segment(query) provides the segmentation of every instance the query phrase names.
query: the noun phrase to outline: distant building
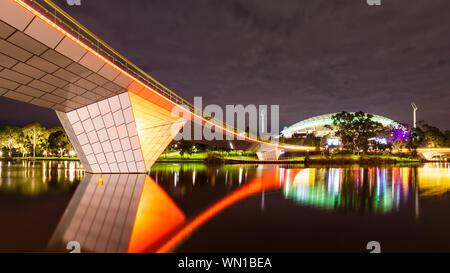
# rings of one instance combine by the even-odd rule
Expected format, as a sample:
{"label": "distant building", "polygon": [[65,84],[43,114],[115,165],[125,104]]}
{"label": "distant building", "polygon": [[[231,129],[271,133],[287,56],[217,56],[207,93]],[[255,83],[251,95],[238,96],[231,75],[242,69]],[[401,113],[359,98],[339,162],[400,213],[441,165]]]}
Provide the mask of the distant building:
{"label": "distant building", "polygon": [[[333,121],[332,116],[338,113],[331,113],[313,117],[296,123],[288,127],[286,127],[281,131],[280,136],[286,138],[290,138],[294,135],[305,135],[312,134],[317,137],[330,136],[334,136],[334,129],[326,128],[326,125],[333,125]],[[393,120],[382,116],[372,114],[373,116],[372,120],[381,123],[382,125],[407,130],[404,126]]]}

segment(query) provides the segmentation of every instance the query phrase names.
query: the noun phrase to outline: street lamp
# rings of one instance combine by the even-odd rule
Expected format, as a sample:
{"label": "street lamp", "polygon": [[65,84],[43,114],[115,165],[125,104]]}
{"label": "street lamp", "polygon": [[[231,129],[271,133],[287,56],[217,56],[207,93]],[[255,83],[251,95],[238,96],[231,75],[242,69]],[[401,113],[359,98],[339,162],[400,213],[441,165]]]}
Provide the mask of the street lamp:
{"label": "street lamp", "polygon": [[416,128],[416,112],[418,109],[418,108],[414,102],[412,102],[411,105],[413,109],[413,127]]}

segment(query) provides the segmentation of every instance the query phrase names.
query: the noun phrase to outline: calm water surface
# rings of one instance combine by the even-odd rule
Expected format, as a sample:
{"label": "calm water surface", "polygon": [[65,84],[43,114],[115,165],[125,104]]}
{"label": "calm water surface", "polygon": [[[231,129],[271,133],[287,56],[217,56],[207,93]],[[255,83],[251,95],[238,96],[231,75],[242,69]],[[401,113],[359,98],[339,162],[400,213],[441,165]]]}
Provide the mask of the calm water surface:
{"label": "calm water surface", "polygon": [[379,241],[383,252],[410,251],[450,251],[450,221],[447,216],[450,212],[450,165],[446,163],[431,163],[415,166],[388,166],[368,167],[354,166],[336,167],[316,166],[307,168],[301,165],[233,165],[211,166],[203,164],[185,164],[163,163],[154,165],[149,174],[97,175],[84,173],[77,162],[44,162],[15,164],[0,162],[0,251],[67,252],[66,246],[69,241],[77,241],[83,252],[320,252],[368,252],[365,248],[368,241]]}

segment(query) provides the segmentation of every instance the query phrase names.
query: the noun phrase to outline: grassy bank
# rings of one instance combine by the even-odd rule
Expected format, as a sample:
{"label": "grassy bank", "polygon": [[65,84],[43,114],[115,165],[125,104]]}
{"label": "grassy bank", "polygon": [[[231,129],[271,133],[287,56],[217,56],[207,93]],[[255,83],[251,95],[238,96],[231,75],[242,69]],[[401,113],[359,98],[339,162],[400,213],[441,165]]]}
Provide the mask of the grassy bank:
{"label": "grassy bank", "polygon": [[418,163],[422,160],[418,158],[412,158],[400,156],[386,155],[365,155],[345,154],[340,155],[327,156],[323,155],[312,155],[308,157],[302,156],[303,157],[287,158],[280,160],[287,162],[292,161],[302,161],[309,164],[366,164],[381,164],[404,163]]}
{"label": "grassy bank", "polygon": [[164,153],[158,158],[157,162],[204,162],[208,161],[208,157],[212,157],[210,156],[213,155],[221,159],[252,160],[257,160],[256,153],[250,152],[238,152],[234,151],[226,152],[222,151],[206,152],[201,152],[190,154],[182,154],[178,151],[174,151],[176,152]]}
{"label": "grassy bank", "polygon": [[[401,163],[399,162],[408,163],[422,162],[419,158],[413,158],[390,155],[366,155],[344,154],[328,156],[322,155],[312,155],[307,157],[303,156],[283,158],[274,163],[287,163],[292,162],[296,163],[327,164],[340,164],[371,163],[378,164]],[[184,154],[182,155],[178,152],[165,153],[159,158],[157,162],[212,162],[210,161],[228,163],[249,162],[258,161],[256,153],[248,152],[233,152],[204,152],[189,154]]]}

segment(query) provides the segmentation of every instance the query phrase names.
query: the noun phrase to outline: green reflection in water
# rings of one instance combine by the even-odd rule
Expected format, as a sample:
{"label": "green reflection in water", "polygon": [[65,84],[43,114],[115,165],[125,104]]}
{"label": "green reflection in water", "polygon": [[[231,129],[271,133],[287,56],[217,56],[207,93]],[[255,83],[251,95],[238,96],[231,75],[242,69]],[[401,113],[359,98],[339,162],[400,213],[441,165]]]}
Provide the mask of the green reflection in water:
{"label": "green reflection in water", "polygon": [[[180,197],[187,196],[201,185],[213,186],[221,183],[235,187],[251,181],[256,178],[262,178],[267,181],[279,179],[279,189],[285,198],[293,201],[300,206],[305,206],[328,210],[357,211],[365,213],[385,213],[408,206],[413,207],[418,211],[420,198],[426,198],[447,193],[450,189],[450,171],[449,164],[434,164],[403,166],[353,166],[332,168],[326,167],[305,168],[300,166],[248,165],[232,165],[210,166],[203,164],[156,164],[152,169],[152,175],[171,195]],[[275,175],[271,173],[272,178],[264,176],[264,171],[270,168],[276,168]],[[208,190],[203,187],[204,191]]]}
{"label": "green reflection in water", "polygon": [[[450,169],[448,164],[438,164],[430,163],[420,167],[360,167],[338,168],[311,168],[300,170],[280,170],[285,173],[286,178],[283,188],[283,193],[285,197],[302,205],[331,210],[339,209],[346,210],[353,210],[377,213],[385,213],[406,205],[410,202],[418,203],[420,197],[428,197],[441,195],[447,193],[450,189]],[[295,172],[295,175],[290,175],[289,172]]]}

